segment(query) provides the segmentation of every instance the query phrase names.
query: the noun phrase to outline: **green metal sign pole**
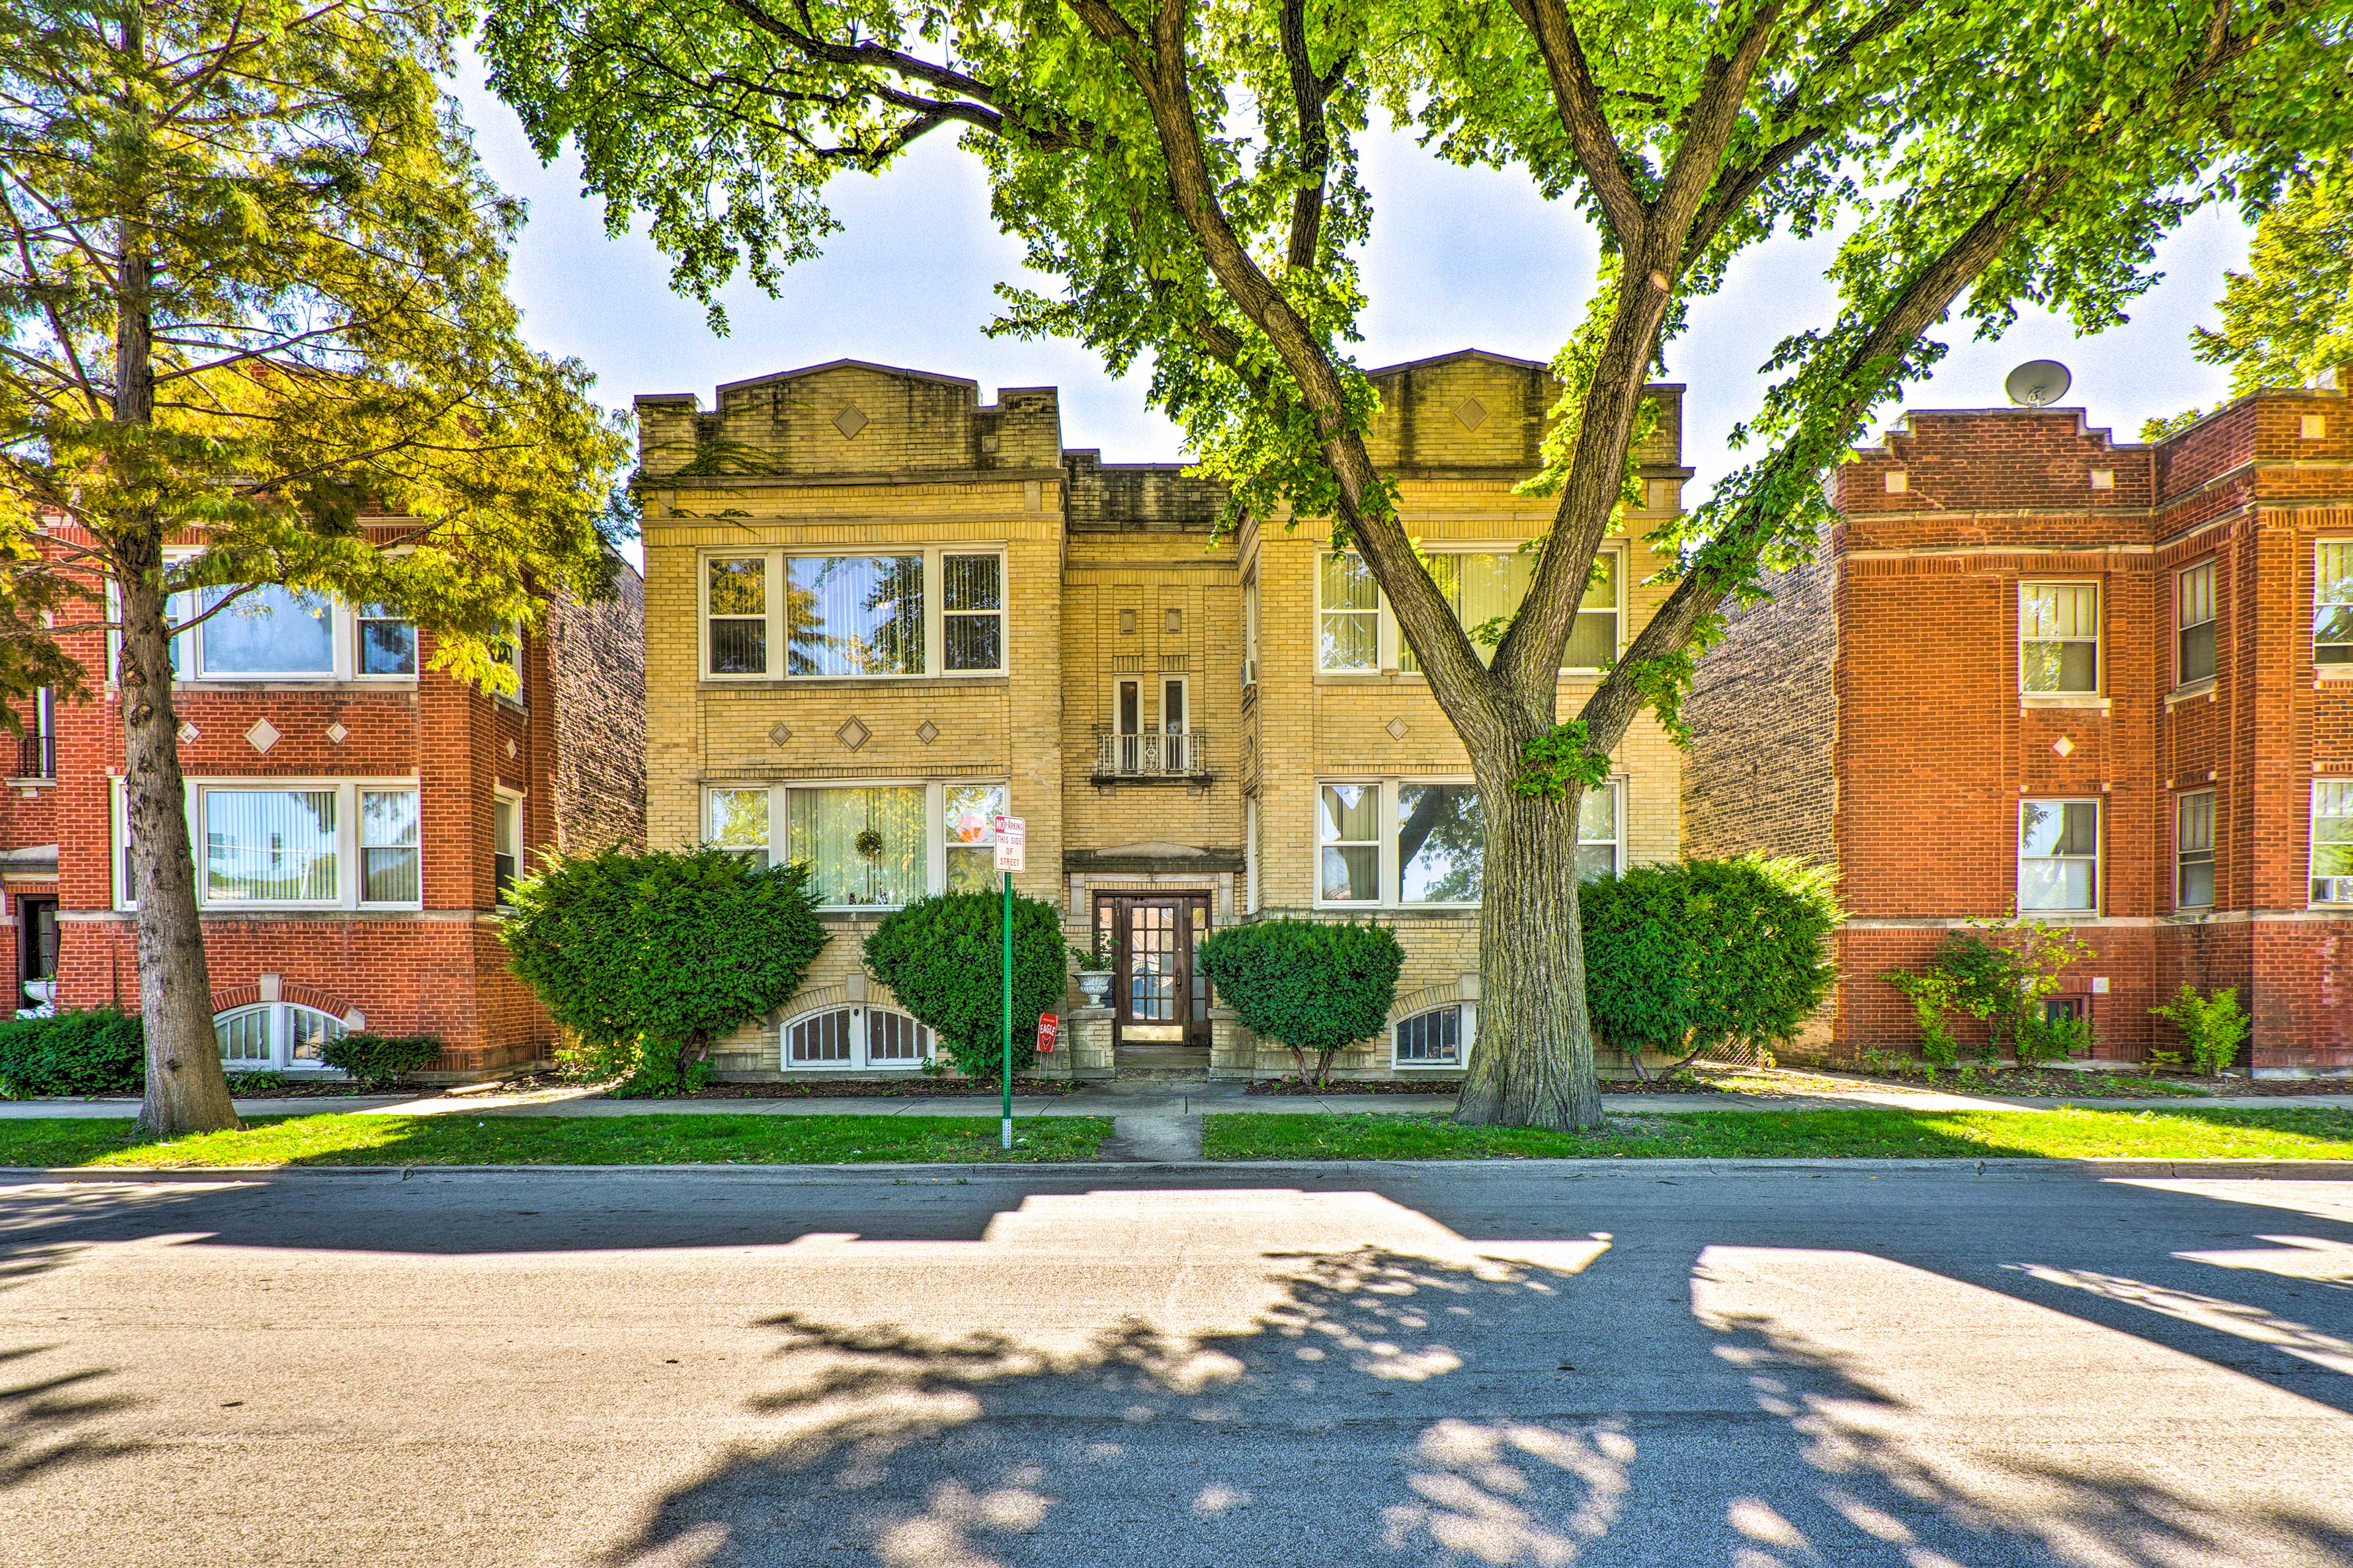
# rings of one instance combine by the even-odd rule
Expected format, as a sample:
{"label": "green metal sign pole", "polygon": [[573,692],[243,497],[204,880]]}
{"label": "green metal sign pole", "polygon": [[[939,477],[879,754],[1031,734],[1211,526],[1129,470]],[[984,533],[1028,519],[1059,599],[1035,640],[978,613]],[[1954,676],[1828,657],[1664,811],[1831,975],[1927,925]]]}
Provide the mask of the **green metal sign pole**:
{"label": "green metal sign pole", "polygon": [[1011,1078],[1013,1004],[1012,997],[1013,954],[1012,921],[1013,873],[1008,869],[1003,873],[1003,1062],[1002,1083],[1002,1148],[1008,1152],[1013,1147],[1013,1119]]}

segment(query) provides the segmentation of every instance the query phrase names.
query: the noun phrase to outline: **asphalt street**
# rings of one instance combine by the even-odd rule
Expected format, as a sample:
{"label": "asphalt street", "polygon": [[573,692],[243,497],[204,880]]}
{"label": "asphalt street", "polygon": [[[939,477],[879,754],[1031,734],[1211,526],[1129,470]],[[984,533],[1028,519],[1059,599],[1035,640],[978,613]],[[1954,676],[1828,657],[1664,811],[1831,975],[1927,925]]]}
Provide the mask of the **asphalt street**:
{"label": "asphalt street", "polygon": [[0,1184],[0,1563],[53,1568],[298,1564],[607,1568],[880,1563],[902,1568],[1438,1564],[2176,1568],[2353,1563],[2353,1182],[2105,1180],[2083,1173],[1469,1166],[1056,1173],[284,1173],[242,1179]]}

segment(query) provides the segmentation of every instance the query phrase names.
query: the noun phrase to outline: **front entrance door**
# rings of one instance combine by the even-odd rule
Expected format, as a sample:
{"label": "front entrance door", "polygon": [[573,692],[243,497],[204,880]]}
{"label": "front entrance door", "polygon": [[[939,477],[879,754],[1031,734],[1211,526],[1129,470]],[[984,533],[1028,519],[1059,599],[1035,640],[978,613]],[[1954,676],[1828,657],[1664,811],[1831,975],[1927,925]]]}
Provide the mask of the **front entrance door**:
{"label": "front entrance door", "polygon": [[1205,894],[1106,894],[1097,897],[1097,930],[1110,934],[1114,951],[1114,978],[1111,1000],[1116,1012],[1116,1044],[1208,1047],[1208,979],[1198,973],[1194,961],[1196,945],[1208,935],[1208,897]]}

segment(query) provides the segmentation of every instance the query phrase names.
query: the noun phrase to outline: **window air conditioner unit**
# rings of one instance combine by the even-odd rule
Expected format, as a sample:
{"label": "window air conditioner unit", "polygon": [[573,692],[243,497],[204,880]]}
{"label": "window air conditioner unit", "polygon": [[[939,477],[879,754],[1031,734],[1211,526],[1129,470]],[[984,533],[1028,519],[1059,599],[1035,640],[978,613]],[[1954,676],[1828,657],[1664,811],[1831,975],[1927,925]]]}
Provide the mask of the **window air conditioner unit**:
{"label": "window air conditioner unit", "polygon": [[1246,689],[1256,683],[1255,661],[1246,658],[1242,661],[1241,673],[1241,686]]}

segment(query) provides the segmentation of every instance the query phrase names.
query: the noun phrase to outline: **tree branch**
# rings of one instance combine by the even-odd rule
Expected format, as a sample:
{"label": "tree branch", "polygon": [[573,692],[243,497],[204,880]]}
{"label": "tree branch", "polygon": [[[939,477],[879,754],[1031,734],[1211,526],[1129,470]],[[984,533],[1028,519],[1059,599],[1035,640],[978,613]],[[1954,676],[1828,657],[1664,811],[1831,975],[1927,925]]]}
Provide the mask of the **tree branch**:
{"label": "tree branch", "polygon": [[1547,72],[1556,112],[1569,135],[1574,151],[1621,251],[1630,255],[1642,250],[1647,236],[1647,207],[1634,183],[1636,172],[1612,133],[1575,25],[1561,0],[1510,0],[1512,7],[1534,37]]}

